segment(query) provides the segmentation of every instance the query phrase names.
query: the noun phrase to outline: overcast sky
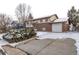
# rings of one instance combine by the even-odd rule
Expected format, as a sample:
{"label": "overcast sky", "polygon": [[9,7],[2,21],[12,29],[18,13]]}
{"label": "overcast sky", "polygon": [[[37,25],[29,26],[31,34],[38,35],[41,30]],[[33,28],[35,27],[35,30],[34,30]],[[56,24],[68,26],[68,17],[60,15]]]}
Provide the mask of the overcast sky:
{"label": "overcast sky", "polygon": [[57,14],[59,18],[62,18],[67,17],[67,12],[69,8],[70,10],[71,6],[75,6],[76,9],[79,9],[79,0],[0,0],[0,13],[5,13],[12,16],[14,19],[15,17],[15,10],[16,6],[20,3],[25,3],[30,5],[31,6],[31,10],[34,17],[35,18],[46,16],[54,14]]}

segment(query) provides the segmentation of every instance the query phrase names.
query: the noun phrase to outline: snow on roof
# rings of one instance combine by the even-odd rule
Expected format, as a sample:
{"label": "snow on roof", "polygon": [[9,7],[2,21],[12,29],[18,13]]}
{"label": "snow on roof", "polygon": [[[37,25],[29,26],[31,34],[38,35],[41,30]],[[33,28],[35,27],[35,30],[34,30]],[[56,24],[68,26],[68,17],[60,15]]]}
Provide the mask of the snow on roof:
{"label": "snow on roof", "polygon": [[57,19],[53,22],[63,22],[68,21],[68,18],[60,18],[58,19]]}

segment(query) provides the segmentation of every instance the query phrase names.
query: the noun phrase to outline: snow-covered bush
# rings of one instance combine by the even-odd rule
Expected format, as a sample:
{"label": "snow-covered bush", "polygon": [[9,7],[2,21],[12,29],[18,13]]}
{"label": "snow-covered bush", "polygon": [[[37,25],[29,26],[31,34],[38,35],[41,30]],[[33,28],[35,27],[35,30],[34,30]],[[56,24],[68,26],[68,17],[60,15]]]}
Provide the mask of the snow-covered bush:
{"label": "snow-covered bush", "polygon": [[3,36],[3,40],[4,39],[11,43],[12,42],[17,42],[28,39],[34,36],[36,36],[36,35],[35,31],[31,28],[26,28],[28,29],[14,29],[10,31],[10,32]]}

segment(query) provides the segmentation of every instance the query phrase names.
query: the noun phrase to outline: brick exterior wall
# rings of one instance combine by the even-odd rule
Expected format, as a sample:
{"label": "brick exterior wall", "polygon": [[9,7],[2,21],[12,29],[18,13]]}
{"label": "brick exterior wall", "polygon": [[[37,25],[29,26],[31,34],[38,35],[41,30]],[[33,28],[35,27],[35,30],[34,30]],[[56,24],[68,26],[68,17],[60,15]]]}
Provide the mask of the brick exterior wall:
{"label": "brick exterior wall", "polygon": [[38,30],[36,31],[45,31],[52,32],[52,24],[50,23],[37,23],[39,24],[35,23],[37,24],[33,24],[34,28]]}
{"label": "brick exterior wall", "polygon": [[[52,23],[34,23],[33,25],[36,30],[37,28],[37,31],[43,31],[52,32]],[[63,22],[62,25],[62,32],[66,32],[69,31],[69,26],[70,25],[66,24],[66,22]]]}
{"label": "brick exterior wall", "polygon": [[62,32],[66,32],[69,31],[69,25],[68,23],[67,25],[66,22],[62,23],[63,24],[62,27]]}

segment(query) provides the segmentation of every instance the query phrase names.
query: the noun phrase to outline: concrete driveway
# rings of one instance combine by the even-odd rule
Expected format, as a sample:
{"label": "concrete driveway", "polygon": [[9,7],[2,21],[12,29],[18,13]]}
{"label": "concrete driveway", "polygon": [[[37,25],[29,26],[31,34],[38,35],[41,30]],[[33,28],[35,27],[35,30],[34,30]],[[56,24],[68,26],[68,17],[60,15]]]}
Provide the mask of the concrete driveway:
{"label": "concrete driveway", "polygon": [[54,39],[56,40],[52,39],[46,39],[44,40],[32,40],[28,42],[22,44],[16,45],[16,48],[18,48],[23,51],[24,51],[29,54],[32,55],[76,55],[77,53],[76,48],[74,44],[75,44],[75,40],[71,39],[67,39],[63,40],[64,39],[58,40]]}
{"label": "concrete driveway", "polygon": [[77,48],[77,53],[79,56],[79,32],[67,32],[59,33],[47,32],[37,32],[37,36],[39,36],[38,39],[44,39],[48,38],[55,39],[67,38],[71,38],[75,40],[76,40],[76,44],[75,44]]}

